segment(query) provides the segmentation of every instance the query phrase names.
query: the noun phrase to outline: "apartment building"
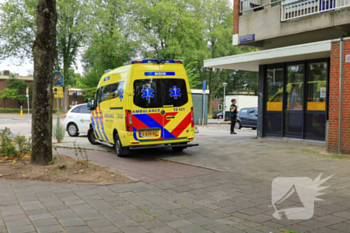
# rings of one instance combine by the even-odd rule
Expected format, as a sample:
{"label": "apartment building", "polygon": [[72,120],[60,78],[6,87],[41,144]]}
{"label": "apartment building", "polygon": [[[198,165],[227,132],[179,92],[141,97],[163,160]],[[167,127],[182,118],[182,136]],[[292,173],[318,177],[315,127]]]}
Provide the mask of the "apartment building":
{"label": "apartment building", "polygon": [[234,0],[234,6],[233,37],[232,42],[233,46],[246,46],[259,48],[258,52],[236,55],[208,60],[204,62],[205,67],[254,71],[259,71],[259,98],[258,137],[278,137],[297,138],[303,140],[317,140],[325,142],[329,151],[335,152],[350,153],[350,26],[350,0],[287,0],[283,1],[263,0]]}

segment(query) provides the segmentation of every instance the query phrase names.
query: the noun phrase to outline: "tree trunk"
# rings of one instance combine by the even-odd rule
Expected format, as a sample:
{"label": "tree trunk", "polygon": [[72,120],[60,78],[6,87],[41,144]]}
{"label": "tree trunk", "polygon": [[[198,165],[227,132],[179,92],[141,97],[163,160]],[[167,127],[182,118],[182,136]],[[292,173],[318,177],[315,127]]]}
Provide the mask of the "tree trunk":
{"label": "tree trunk", "polygon": [[32,149],[31,162],[36,164],[47,165],[52,159],[52,102],[53,80],[53,70],[56,48],[56,25],[57,21],[56,0],[39,0],[37,7],[37,32],[36,39],[33,46],[34,66],[33,99],[32,128]]}

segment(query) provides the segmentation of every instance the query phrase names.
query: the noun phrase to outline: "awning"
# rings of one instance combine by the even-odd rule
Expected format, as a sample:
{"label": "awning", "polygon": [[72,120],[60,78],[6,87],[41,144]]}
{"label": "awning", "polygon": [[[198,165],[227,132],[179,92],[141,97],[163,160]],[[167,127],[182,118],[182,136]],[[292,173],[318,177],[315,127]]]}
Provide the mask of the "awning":
{"label": "awning", "polygon": [[259,71],[259,65],[262,65],[278,63],[289,62],[302,60],[306,60],[330,57],[331,43],[331,39],[326,41],[290,46],[267,50],[230,56],[207,60],[204,61],[204,67],[210,68],[233,69],[238,70],[255,71]]}

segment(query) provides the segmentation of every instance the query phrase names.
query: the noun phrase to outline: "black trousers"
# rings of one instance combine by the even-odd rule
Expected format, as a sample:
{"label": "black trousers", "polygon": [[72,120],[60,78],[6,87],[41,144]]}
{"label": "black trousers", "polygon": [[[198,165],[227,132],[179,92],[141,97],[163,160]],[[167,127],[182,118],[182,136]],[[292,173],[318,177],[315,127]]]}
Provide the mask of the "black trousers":
{"label": "black trousers", "polygon": [[238,116],[233,115],[232,117],[231,115],[231,132],[234,132],[235,125],[237,117]]}

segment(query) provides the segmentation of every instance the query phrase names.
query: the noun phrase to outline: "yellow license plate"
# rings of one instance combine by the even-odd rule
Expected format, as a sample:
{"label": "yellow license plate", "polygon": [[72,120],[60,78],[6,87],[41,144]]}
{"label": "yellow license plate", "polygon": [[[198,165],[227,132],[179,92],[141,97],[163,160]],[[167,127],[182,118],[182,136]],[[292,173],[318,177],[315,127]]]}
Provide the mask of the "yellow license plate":
{"label": "yellow license plate", "polygon": [[140,132],[140,136],[143,137],[158,137],[159,135],[159,131],[143,131],[145,132]]}

